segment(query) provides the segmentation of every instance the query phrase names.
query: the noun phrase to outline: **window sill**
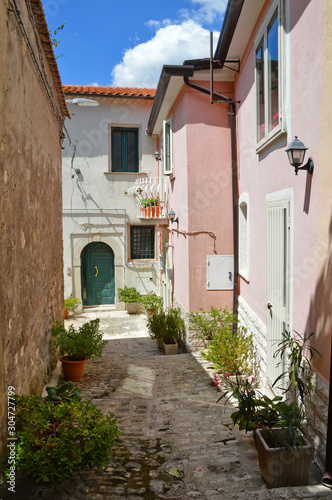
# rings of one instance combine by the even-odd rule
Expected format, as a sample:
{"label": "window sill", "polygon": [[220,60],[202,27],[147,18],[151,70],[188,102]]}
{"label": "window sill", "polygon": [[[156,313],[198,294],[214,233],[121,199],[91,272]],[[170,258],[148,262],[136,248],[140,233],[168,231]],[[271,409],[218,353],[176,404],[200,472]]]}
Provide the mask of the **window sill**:
{"label": "window sill", "polygon": [[287,133],[285,129],[279,129],[279,130],[260,142],[256,147],[256,153],[259,154],[266,150],[268,147]]}
{"label": "window sill", "polygon": [[118,172],[106,171],[105,170],[104,175],[119,175],[132,176],[147,177],[148,175],[148,173],[144,172]]}

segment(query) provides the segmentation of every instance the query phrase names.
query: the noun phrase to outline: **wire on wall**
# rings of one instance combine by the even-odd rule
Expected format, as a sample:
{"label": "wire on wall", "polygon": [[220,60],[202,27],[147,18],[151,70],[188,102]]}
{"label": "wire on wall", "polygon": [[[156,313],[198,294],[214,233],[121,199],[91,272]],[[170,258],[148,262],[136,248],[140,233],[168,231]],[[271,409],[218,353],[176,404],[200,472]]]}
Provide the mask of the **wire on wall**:
{"label": "wire on wall", "polygon": [[62,130],[63,122],[63,117],[60,111],[51,86],[49,82],[43,59],[43,50],[41,46],[30,2],[29,0],[25,0],[30,20],[36,37],[39,55],[39,62],[31,43],[28,34],[21,17],[21,12],[18,8],[15,0],[10,0],[10,4],[12,8],[11,11],[14,12],[16,18],[28,47],[30,53],[45,91],[46,92],[46,96],[51,105],[55,117]]}

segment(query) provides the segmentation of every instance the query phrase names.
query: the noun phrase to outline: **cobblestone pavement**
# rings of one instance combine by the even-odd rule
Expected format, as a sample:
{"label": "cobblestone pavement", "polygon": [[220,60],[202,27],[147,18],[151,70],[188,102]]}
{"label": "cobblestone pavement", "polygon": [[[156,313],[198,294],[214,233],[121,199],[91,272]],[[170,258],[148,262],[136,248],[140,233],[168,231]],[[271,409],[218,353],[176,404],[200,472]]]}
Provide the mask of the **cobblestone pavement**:
{"label": "cobblestone pavement", "polygon": [[[332,492],[320,484],[321,473],[312,465],[309,486],[268,490],[260,474],[256,448],[251,434],[241,433],[234,428],[230,416],[232,408],[225,408],[222,403],[216,404],[218,393],[212,381],[212,372],[198,353],[165,356],[149,337],[146,328],[146,318],[143,314],[129,315],[125,312],[90,309],[68,319],[67,323],[81,323],[100,316],[102,329],[109,340],[101,359],[87,363],[82,381],[75,384],[81,388],[84,399],[90,399],[103,411],[113,413],[118,420],[118,425],[122,433],[121,440],[113,455],[111,464],[106,471],[101,473],[95,470],[82,471],[53,492],[29,482],[18,483],[16,495],[11,494],[7,498],[62,500],[175,499],[243,500],[310,499],[323,497],[332,499]],[[169,474],[171,467],[177,467],[182,471],[183,480]]]}

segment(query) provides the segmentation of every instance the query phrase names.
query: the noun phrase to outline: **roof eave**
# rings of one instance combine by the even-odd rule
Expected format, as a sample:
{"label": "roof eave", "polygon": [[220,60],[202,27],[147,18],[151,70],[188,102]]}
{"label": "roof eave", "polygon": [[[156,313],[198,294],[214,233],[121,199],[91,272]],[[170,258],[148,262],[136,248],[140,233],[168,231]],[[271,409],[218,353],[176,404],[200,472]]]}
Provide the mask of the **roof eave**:
{"label": "roof eave", "polygon": [[161,74],[158,84],[154,100],[149,119],[147,130],[148,135],[155,133],[154,130],[157,120],[169,86],[170,81],[172,77],[176,77],[193,76],[195,67],[192,65],[164,65]]}
{"label": "roof eave", "polygon": [[215,53],[214,58],[222,63],[226,60],[231,42],[244,4],[244,0],[229,0],[228,3],[221,31]]}

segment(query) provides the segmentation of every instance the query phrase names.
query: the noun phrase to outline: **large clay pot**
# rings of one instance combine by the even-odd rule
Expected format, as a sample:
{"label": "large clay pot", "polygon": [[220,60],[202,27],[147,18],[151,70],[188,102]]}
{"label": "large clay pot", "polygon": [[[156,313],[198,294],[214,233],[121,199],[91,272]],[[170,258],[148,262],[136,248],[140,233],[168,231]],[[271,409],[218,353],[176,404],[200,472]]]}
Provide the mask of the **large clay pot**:
{"label": "large clay pot", "polygon": [[129,315],[130,314],[136,314],[138,311],[139,307],[139,303],[135,302],[130,302],[132,303],[126,303],[126,309]]}
{"label": "large clay pot", "polygon": [[66,359],[64,358],[66,357],[61,357],[60,360],[62,362],[62,366],[65,380],[70,381],[76,381],[81,380],[84,370],[86,360],[74,361],[70,361]]}
{"label": "large clay pot", "polygon": [[[302,437],[303,444],[301,448],[294,448],[289,451],[285,448],[271,448],[267,441],[268,435],[268,431],[261,429],[257,429],[255,433],[259,462],[261,473],[267,484],[267,488],[278,488],[294,486],[303,486],[308,484],[310,463],[311,445]],[[276,433],[280,432],[280,428],[271,430]]]}

